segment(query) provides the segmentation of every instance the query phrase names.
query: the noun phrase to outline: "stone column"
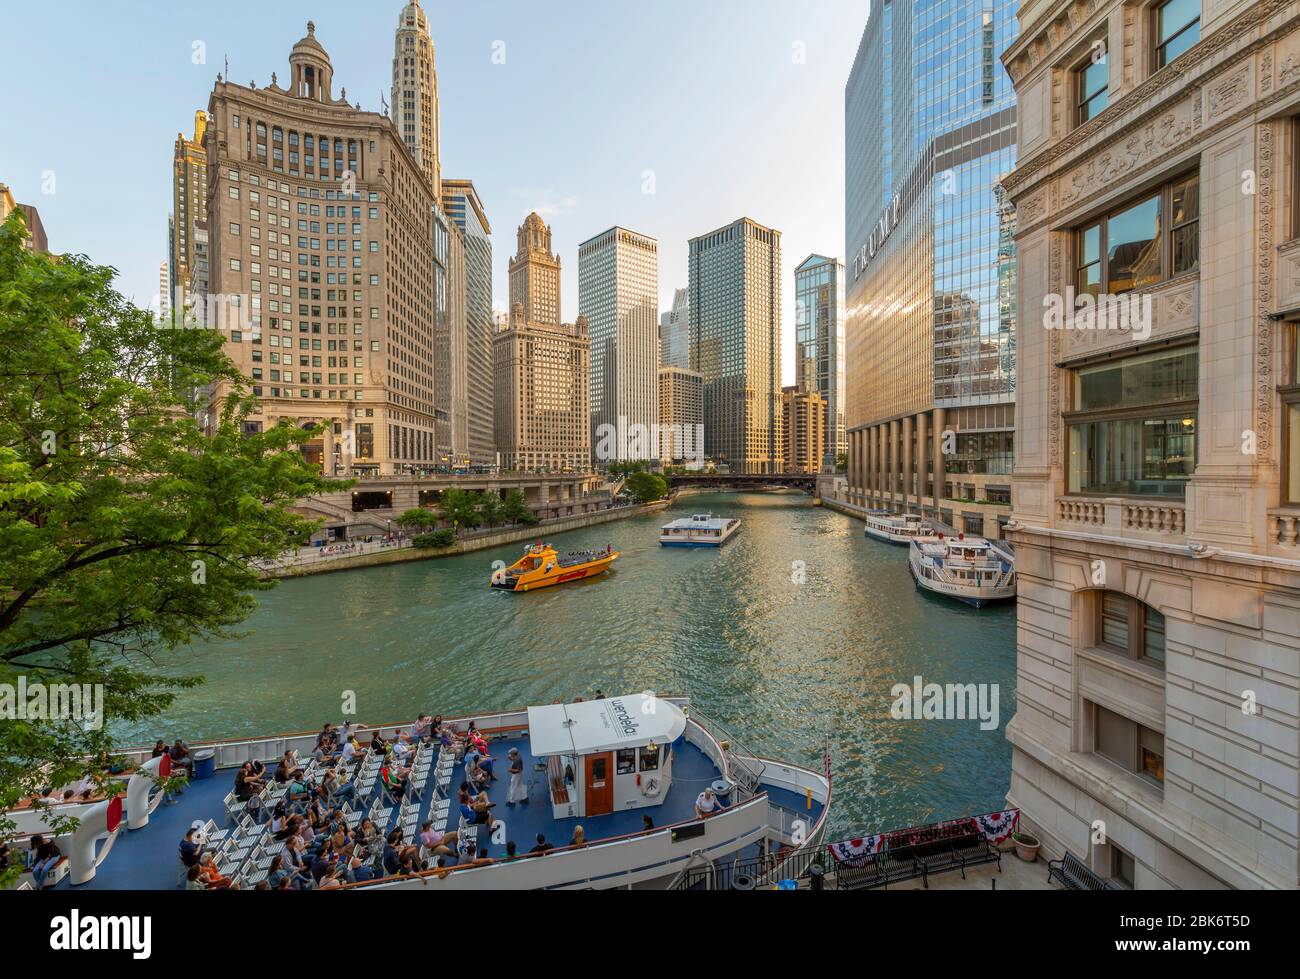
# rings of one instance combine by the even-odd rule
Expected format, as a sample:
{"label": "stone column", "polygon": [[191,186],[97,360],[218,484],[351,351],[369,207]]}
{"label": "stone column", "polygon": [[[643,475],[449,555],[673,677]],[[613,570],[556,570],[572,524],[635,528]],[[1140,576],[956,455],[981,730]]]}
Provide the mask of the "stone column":
{"label": "stone column", "polygon": [[866,461],[867,459],[865,486],[865,494],[862,502],[864,506],[870,506],[874,483],[876,464],[876,450],[872,428],[865,431],[866,437]]}
{"label": "stone column", "polygon": [[899,502],[898,498],[899,482],[899,422],[895,420],[889,422],[887,431],[888,445],[888,501],[891,509],[897,509]]}
{"label": "stone column", "polygon": [[926,477],[928,472],[930,456],[927,432],[928,412],[921,412],[916,417],[916,494],[919,510],[924,513],[926,493]]}
{"label": "stone column", "polygon": [[906,511],[912,494],[913,482],[912,452],[913,416],[909,415],[903,418],[901,422],[901,450],[902,462],[900,471],[902,478],[901,494],[902,498],[902,508]]}
{"label": "stone column", "polygon": [[934,487],[935,511],[937,515],[944,492],[944,486],[946,478],[945,458],[943,452],[943,445],[946,422],[946,409],[939,407],[935,407],[934,412],[933,447]]}

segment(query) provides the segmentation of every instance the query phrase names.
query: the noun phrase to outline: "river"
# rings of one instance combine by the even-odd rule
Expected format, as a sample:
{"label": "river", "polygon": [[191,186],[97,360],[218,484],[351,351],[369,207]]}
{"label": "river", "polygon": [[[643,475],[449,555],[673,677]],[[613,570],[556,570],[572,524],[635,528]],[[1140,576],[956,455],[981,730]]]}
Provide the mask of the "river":
{"label": "river", "polygon": [[[685,496],[666,513],[634,517],[554,537],[561,550],[613,545],[623,553],[610,575],[520,596],[487,588],[492,561],[516,559],[519,545],[455,557],[287,580],[260,596],[260,608],[241,628],[242,638],[198,644],[169,658],[169,670],[205,675],[206,684],[180,694],[168,716],[147,727],[122,732],[132,743],[178,737],[194,741],[313,729],[340,717],[345,696],[353,692],[361,722],[394,722],[425,712],[450,715],[554,702],[563,698],[644,691],[688,695],[752,752],[819,768],[827,736],[833,757],[832,838],[1003,808],[1012,754],[1002,732],[1015,709],[1015,615],[1012,603],[978,610],[916,590],[907,568],[907,550],[865,538],[860,523],[791,492]],[[926,683],[996,685],[997,728],[982,731],[979,720],[894,720],[890,713],[893,685],[921,676]],[[671,518],[706,511],[743,519],[741,532],[721,550],[660,548],[656,528]]]}

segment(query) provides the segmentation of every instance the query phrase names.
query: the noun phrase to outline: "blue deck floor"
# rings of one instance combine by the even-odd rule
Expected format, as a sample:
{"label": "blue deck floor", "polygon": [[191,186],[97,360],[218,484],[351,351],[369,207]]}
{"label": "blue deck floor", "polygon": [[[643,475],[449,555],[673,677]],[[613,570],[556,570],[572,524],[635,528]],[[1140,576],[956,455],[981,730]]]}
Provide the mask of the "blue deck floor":
{"label": "blue deck floor", "polygon": [[[490,743],[498,777],[489,790],[489,799],[496,804],[493,817],[506,823],[506,839],[515,841],[520,853],[530,850],[540,832],[556,847],[569,844],[575,826],[582,824],[588,842],[642,831],[645,814],[661,827],[693,818],[696,795],[718,777],[717,769],[702,751],[681,739],[675,746],[673,782],[660,805],[623,811],[603,816],[557,820],[552,817],[546,774],[536,771],[526,735]],[[133,832],[123,828],[109,855],[99,867],[95,878],[78,889],[177,889],[179,861],[177,846],[194,820],[223,822],[223,801],[233,784],[235,769],[218,770],[213,778],[192,783],[175,805],[159,805],[146,828]],[[527,805],[508,806],[507,750],[517,746],[523,756],[530,800]],[[821,810],[817,803],[809,812],[805,798],[790,792],[768,788],[771,803],[815,819]],[[464,778],[463,766],[457,766],[451,782],[452,796]],[[420,807],[425,818],[433,795],[431,784]],[[487,845],[489,857],[504,856],[504,845]],[[455,829],[459,811],[453,804],[449,824]],[[489,843],[486,831],[480,833],[481,842]],[[65,878],[59,888],[70,887]]]}

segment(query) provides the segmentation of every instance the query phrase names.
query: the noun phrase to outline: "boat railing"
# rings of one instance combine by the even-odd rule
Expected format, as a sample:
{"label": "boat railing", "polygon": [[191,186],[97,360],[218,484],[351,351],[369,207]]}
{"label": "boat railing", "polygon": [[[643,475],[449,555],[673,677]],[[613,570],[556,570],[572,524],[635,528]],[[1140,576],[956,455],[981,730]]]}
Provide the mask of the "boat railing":
{"label": "boat railing", "polygon": [[705,727],[724,750],[728,775],[736,785],[741,797],[746,800],[759,793],[762,774],[766,766],[762,759],[748,750],[714,719],[704,714],[692,704],[691,715],[700,724]]}

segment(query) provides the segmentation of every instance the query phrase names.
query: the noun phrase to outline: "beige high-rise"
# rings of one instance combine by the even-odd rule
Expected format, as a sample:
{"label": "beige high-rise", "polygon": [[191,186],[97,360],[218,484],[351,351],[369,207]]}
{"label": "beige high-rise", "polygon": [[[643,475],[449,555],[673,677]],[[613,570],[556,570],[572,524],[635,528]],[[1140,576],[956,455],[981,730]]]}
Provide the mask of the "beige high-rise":
{"label": "beige high-rise", "polygon": [[440,135],[438,91],[434,48],[425,13],[418,0],[412,0],[403,9],[395,32],[391,90],[391,113],[393,121],[402,139],[423,170],[437,202],[441,200]]}
{"label": "beige high-rise", "polygon": [[543,325],[559,325],[561,312],[560,299],[560,257],[552,252],[551,230],[537,213],[532,212],[517,231],[517,252],[508,265],[510,302],[512,311],[516,304],[523,304],[523,317],[527,322]]}
{"label": "beige high-rise", "polygon": [[173,219],[168,296],[169,308],[179,310],[184,306],[194,258],[195,245],[193,231],[195,224],[207,220],[207,178],[208,156],[204,143],[208,120],[207,113],[202,109],[195,111],[193,139],[187,139],[182,132],[177,134],[173,152]]}
{"label": "beige high-rise", "polygon": [[289,82],[247,88],[219,77],[209,101],[208,162],[209,307],[218,313],[213,325],[228,333],[227,352],[250,382],[262,408],[254,425],[269,426],[285,419],[319,433],[304,451],[328,473],[386,474],[435,464],[434,191],[386,114],[363,111],[334,95],[332,64],[309,22],[307,34],[291,49]]}
{"label": "beige high-rise", "polygon": [[[590,341],[586,317],[579,316],[575,324],[558,323],[559,257],[550,255],[550,230],[534,212],[519,229],[519,253],[510,261],[512,313],[493,338],[495,439],[502,469],[525,471],[586,471],[591,464],[589,372],[590,368]],[[548,318],[541,321],[530,320],[526,312],[531,309]]]}
{"label": "beige high-rise", "polygon": [[805,390],[798,386],[782,387],[784,448],[783,459],[783,470],[788,473],[820,473],[826,449],[826,399],[818,392]]}
{"label": "beige high-rise", "polygon": [[[1141,888],[1296,888],[1300,855],[1300,401],[1297,334],[1300,310],[1300,13],[1293,4],[1231,0],[1206,5],[1029,0],[1019,10],[1020,34],[1003,56],[1018,96],[1020,159],[1004,184],[1017,212],[1019,334],[1012,534],[1018,575],[1017,710],[1006,730],[1013,749],[1010,800],[1053,858],[1067,850],[1119,885]],[[1082,293],[1116,296],[1126,319],[1102,317],[1075,302]]]}

